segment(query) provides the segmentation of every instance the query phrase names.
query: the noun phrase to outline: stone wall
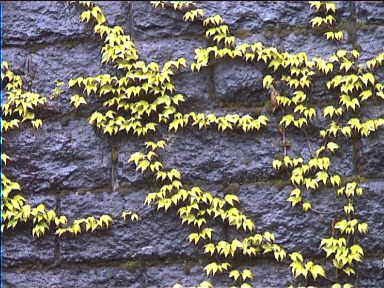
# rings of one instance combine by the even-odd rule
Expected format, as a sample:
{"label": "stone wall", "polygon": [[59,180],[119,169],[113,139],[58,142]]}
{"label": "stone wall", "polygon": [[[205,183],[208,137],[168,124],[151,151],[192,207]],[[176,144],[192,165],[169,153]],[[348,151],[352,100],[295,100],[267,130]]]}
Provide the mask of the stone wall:
{"label": "stone wall", "polygon": [[[144,206],[143,200],[153,186],[151,178],[138,172],[128,160],[132,153],[143,149],[144,139],[131,137],[110,140],[88,124],[88,117],[100,104],[96,99],[79,112],[69,104],[70,89],[65,89],[64,93],[43,108],[43,126],[37,131],[29,127],[9,134],[4,148],[13,157],[5,172],[22,185],[23,192],[34,203],[42,202],[71,219],[92,215],[110,214],[119,219],[107,230],[73,236],[56,237],[53,232],[38,239],[31,236],[31,225],[22,225],[4,233],[4,287],[15,288],[164,287],[170,287],[176,283],[191,287],[206,279],[203,267],[209,260],[187,238],[190,228],[181,224],[174,210],[166,213]],[[260,132],[244,134],[237,132],[220,133],[213,130],[186,129],[175,134],[169,133],[170,144],[163,157],[168,166],[182,169],[185,182],[200,185],[205,189],[220,194],[230,182],[240,183],[241,206],[254,220],[258,231],[273,231],[278,242],[290,251],[297,250],[315,259],[325,257],[319,246],[321,239],[329,234],[332,213],[321,215],[292,208],[287,200],[291,186],[271,167],[274,156],[283,151],[278,130],[279,113],[269,114],[270,124]],[[8,2],[3,2],[3,59],[9,61],[16,70],[22,72],[25,59],[29,54],[37,74],[32,82],[32,90],[44,94],[50,93],[56,79],[66,81],[74,77],[97,74],[109,68],[100,64],[101,41],[94,34],[91,26],[80,22],[80,9],[65,2]],[[314,16],[306,2],[207,1],[198,4],[209,14],[221,14],[241,42],[259,41],[290,52],[306,51],[309,56],[327,56],[342,48],[362,47],[362,60],[366,60],[381,51],[384,46],[384,2],[337,2],[337,14],[349,27],[346,39],[338,43],[329,41],[313,32],[309,21]],[[358,287],[384,287],[384,134],[382,130],[360,141],[346,141],[334,159],[332,169],[343,175],[361,177],[365,193],[359,202],[359,216],[369,223],[370,231],[362,242],[367,256],[359,267]],[[184,22],[178,12],[152,7],[149,2],[100,2],[110,25],[120,25],[134,37],[142,60],[162,62],[179,57],[192,61],[195,49],[206,45],[201,26]],[[225,113],[231,112],[255,114],[262,110],[269,96],[262,86],[263,71],[252,65],[229,60],[217,62],[199,73],[186,71],[176,77],[176,88],[189,97],[183,108],[187,111]],[[286,287],[292,280],[290,266],[279,264],[269,256],[250,260],[238,259],[242,264],[250,266],[254,272],[253,287]],[[312,197],[319,211],[333,211],[340,208],[342,201],[335,201],[335,191],[322,191]],[[308,157],[310,153],[306,138],[302,133],[288,133],[291,155]],[[142,216],[141,222],[127,223],[118,217],[122,209],[137,210]],[[320,88],[311,95],[311,102],[321,108],[333,99]],[[384,110],[382,105],[362,109],[361,117],[384,117]],[[219,275],[210,280],[218,287],[229,287],[230,282]],[[116,171],[119,189],[112,192],[112,171]],[[310,139],[318,139],[319,130],[308,131]],[[220,231],[223,238],[233,236],[235,231]],[[118,149],[118,161],[112,161],[112,149]],[[322,127],[322,119],[319,115],[315,122],[318,128]],[[382,69],[377,76],[383,81],[384,74]]]}

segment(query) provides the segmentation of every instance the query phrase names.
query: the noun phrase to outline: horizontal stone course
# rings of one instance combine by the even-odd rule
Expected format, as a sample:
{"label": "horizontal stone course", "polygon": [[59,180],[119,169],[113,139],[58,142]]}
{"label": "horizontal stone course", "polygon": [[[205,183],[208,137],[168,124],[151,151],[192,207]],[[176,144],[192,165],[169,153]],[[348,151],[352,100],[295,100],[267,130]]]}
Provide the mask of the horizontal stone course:
{"label": "horizontal stone course", "polygon": [[[4,23],[2,36],[5,46],[26,46],[31,43],[36,44],[52,44],[64,41],[71,41],[79,39],[97,39],[96,35],[92,33],[91,26],[85,24],[80,20],[80,15],[83,10],[78,5],[72,5],[67,2],[57,1],[53,3],[49,3],[45,1],[34,1],[26,5],[24,2],[11,2],[3,6]],[[119,25],[123,27],[126,32],[129,27],[129,20],[130,2],[111,1],[107,4],[102,1],[95,2],[100,5],[108,19],[108,24],[112,26]]]}
{"label": "horizontal stone course", "polygon": [[110,146],[97,136],[94,131],[92,126],[88,124],[86,119],[66,117],[58,121],[46,121],[41,128],[37,131],[33,128],[24,129],[21,133],[17,130],[7,136],[7,143],[13,143],[12,147],[5,146],[11,159],[5,171],[19,181],[23,188],[24,193],[31,195],[45,191],[53,190],[58,192],[65,189],[96,188],[100,186],[111,184],[110,180],[111,166],[111,150]]}

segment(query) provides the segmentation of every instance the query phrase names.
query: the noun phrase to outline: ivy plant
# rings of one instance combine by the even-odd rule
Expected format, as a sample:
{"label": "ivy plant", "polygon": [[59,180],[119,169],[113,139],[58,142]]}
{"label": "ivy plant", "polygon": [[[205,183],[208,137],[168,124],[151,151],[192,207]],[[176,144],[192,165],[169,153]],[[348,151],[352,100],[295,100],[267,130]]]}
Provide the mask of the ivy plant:
{"label": "ivy plant", "polygon": [[[361,119],[357,113],[366,104],[384,100],[384,87],[374,72],[383,65],[384,52],[363,63],[359,62],[360,51],[340,49],[326,59],[319,57],[309,58],[305,52],[289,53],[259,42],[240,44],[221,15],[205,16],[205,11],[192,1],[151,1],[152,5],[160,9],[170,9],[180,12],[180,21],[199,23],[205,30],[208,46],[195,49],[192,64],[183,58],[169,60],[162,65],[142,60],[133,40],[120,26],[110,26],[101,8],[91,1],[68,1],[81,9],[81,20],[93,25],[93,31],[102,38],[101,62],[114,68],[114,72],[69,79],[68,85],[74,94],[67,100],[78,110],[86,106],[90,97],[101,97],[104,105],[89,116],[89,123],[107,135],[127,135],[145,138],[143,151],[134,152],[129,159],[139,172],[152,174],[155,191],[146,195],[145,202],[169,213],[176,213],[182,223],[190,226],[193,231],[186,238],[212,260],[202,269],[208,277],[221,273],[233,281],[233,287],[248,288],[255,276],[252,267],[237,267],[234,258],[238,256],[251,258],[266,254],[290,268],[294,280],[289,287],[322,281],[333,287],[354,287],[349,283],[339,283],[339,279],[350,279],[357,274],[356,264],[364,261],[364,250],[359,240],[369,231],[369,224],[358,217],[356,201],[365,194],[357,178],[343,176],[331,171],[333,157],[347,139],[368,137],[384,126],[384,118]],[[343,208],[332,221],[331,233],[319,242],[326,264],[306,256],[299,251],[289,251],[277,242],[273,231],[258,231],[252,218],[240,209],[241,198],[232,192],[220,197],[197,186],[185,184],[181,170],[168,166],[161,156],[168,143],[162,136],[160,127],[172,134],[184,129],[215,129],[221,132],[237,130],[243,133],[260,132],[270,123],[269,115],[226,114],[222,115],[191,112],[185,113],[180,108],[188,97],[178,92],[173,80],[176,74],[187,68],[198,74],[214,62],[225,59],[238,59],[247,63],[262,64],[267,72],[263,77],[262,86],[269,94],[273,112],[280,116],[278,123],[282,135],[299,131],[306,135],[306,129],[313,127],[315,118],[323,116],[326,126],[319,133],[320,144],[312,149],[310,157],[296,157],[284,146],[280,156],[273,160],[271,166],[282,175],[287,175],[292,188],[287,197],[287,204],[302,213],[309,213],[315,217],[320,213],[311,200],[314,190],[331,189],[342,203]],[[40,237],[53,226],[57,235],[83,233],[111,227],[115,220],[111,215],[92,216],[76,219],[69,224],[65,215],[58,215],[42,203],[33,207],[21,193],[22,187],[2,173],[2,230],[16,227],[19,222],[33,221],[32,235]],[[24,89],[22,77],[12,72],[9,62],[2,62],[1,77],[6,83],[6,100],[2,105],[2,134],[26,124],[38,129],[44,124],[37,116],[39,107],[46,104],[47,97]],[[336,2],[309,1],[310,8],[315,9],[317,14],[309,23],[329,40],[341,41],[345,34],[336,27]],[[324,107],[317,107],[310,102],[315,76],[324,79],[324,90],[337,96],[335,101]],[[229,226],[241,232],[243,237],[217,240],[215,228],[216,224]],[[140,221],[140,211],[120,211],[124,220]],[[52,93],[57,96],[62,92],[62,82],[58,82]],[[2,160],[5,165],[12,156],[2,152]],[[209,281],[203,281],[198,287],[214,287]]]}

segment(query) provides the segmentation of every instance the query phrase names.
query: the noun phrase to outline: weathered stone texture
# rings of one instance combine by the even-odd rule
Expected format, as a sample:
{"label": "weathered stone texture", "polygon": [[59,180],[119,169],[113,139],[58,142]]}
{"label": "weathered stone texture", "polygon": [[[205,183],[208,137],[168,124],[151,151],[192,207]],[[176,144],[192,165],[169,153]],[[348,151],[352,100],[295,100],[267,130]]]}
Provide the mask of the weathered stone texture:
{"label": "weathered stone texture", "polygon": [[70,117],[66,116],[58,120],[47,120],[44,126],[38,131],[32,128],[26,129],[21,133],[16,133],[7,135],[7,143],[14,143],[8,150],[12,158],[9,166],[6,170],[9,174],[17,178],[26,193],[30,195],[50,190],[59,191],[65,189],[96,188],[101,186],[110,184],[111,163],[110,159],[111,155],[111,150],[110,146],[96,135],[92,126],[88,124],[87,118]]}
{"label": "weathered stone texture", "polygon": [[[109,228],[93,233],[58,237],[51,233],[40,238],[32,238],[30,224],[21,225],[3,234],[5,278],[2,285],[7,288],[138,287],[170,287],[178,282],[188,287],[206,280],[204,266],[212,260],[186,239],[194,228],[182,224],[174,207],[165,212],[143,205],[147,193],[158,191],[158,185],[149,172],[142,174],[128,161],[133,152],[145,151],[144,141],[153,139],[129,136],[107,137],[88,123],[90,114],[101,107],[102,101],[92,95],[87,98],[88,104],[75,110],[70,104],[70,97],[80,91],[63,86],[64,93],[54,99],[49,99],[56,80],[67,82],[70,78],[113,72],[111,66],[100,64],[101,39],[93,33],[92,26],[80,20],[81,9],[66,2],[31,1],[27,2],[5,1],[3,5],[3,56],[18,73],[25,74],[24,62],[30,56],[35,74],[31,82],[31,89],[48,97],[48,104],[37,113],[44,121],[42,127],[37,131],[26,125],[19,131],[8,133],[3,149],[12,157],[4,172],[22,185],[22,191],[33,204],[44,203],[72,221],[80,217],[110,215],[117,219]],[[339,95],[325,90],[326,82],[316,78],[307,101],[317,107],[317,115],[305,133],[296,129],[279,130],[279,121],[284,112],[279,109],[271,113],[269,92],[261,86],[267,66],[226,59],[218,61],[196,73],[185,67],[174,77],[176,90],[187,97],[180,111],[259,116],[263,114],[270,118],[268,125],[259,131],[246,134],[239,130],[218,132],[216,128],[201,129],[190,127],[174,133],[161,129],[158,136],[168,139],[168,147],[159,153],[167,168],[181,169],[186,185],[198,185],[216,195],[222,196],[229,183],[239,183],[240,208],[255,221],[256,233],[270,231],[275,233],[276,241],[290,252],[297,251],[316,261],[325,257],[319,246],[322,238],[331,234],[331,222],[345,201],[328,187],[315,192],[303,192],[316,211],[304,213],[300,207],[291,207],[287,199],[292,188],[287,173],[276,172],[272,167],[273,159],[284,156],[284,144],[289,156],[307,159],[324,142],[318,137],[320,129],[325,129],[331,120],[323,118],[322,108],[338,102]],[[206,9],[206,15],[221,14],[240,43],[262,42],[288,52],[306,52],[309,57],[319,56],[327,58],[339,49],[361,48],[361,62],[381,53],[384,43],[384,7],[382,1],[338,1],[336,17],[343,25],[351,24],[342,42],[328,41],[311,28],[309,21],[315,14],[304,1],[200,1],[197,6]],[[384,243],[384,135],[382,129],[363,139],[337,139],[341,146],[332,159],[331,172],[352,177],[358,176],[365,193],[357,202],[357,217],[369,224],[369,233],[359,239],[365,250],[366,258],[359,267],[358,287],[384,287],[383,264]],[[153,8],[149,1],[97,1],[104,10],[110,25],[120,25],[134,38],[141,60],[161,63],[184,56],[191,65],[195,49],[209,45],[201,24],[182,21],[182,14],[171,9]],[[253,258],[239,257],[235,262],[242,268],[250,267],[256,276],[252,281],[254,287],[286,287],[293,283],[289,263],[277,263],[271,255]],[[218,223],[214,224],[214,240],[231,239],[248,235]],[[374,101],[358,113],[364,119],[384,117],[382,102]],[[120,216],[123,210],[134,210],[142,216],[139,222],[124,221]],[[219,274],[211,279],[219,287],[230,287],[229,279]],[[378,83],[384,81],[384,67],[376,70]],[[294,90],[284,89],[283,93],[290,96]],[[117,151],[117,160],[112,157],[112,149]],[[350,110],[348,116],[357,117]],[[320,282],[325,287],[330,282]]]}

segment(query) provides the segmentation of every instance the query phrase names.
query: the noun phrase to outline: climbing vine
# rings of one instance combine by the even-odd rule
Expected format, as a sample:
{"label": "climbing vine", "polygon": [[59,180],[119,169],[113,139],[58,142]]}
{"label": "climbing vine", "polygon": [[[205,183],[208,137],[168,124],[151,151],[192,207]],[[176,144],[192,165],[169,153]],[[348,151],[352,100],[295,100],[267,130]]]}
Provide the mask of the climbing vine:
{"label": "climbing vine", "polygon": [[[89,115],[89,123],[109,136],[126,134],[153,139],[144,143],[147,150],[133,153],[129,159],[139,172],[152,174],[157,190],[146,195],[145,203],[167,211],[173,206],[182,223],[191,226],[194,231],[188,237],[188,241],[194,244],[213,260],[203,268],[208,276],[223,273],[233,280],[233,287],[251,288],[250,280],[254,277],[251,267],[240,270],[232,260],[238,255],[253,257],[263,254],[271,254],[278,261],[288,264],[296,281],[289,287],[315,282],[320,277],[333,288],[354,286],[349,283],[339,283],[338,276],[342,275],[341,279],[351,279],[357,273],[355,264],[363,260],[364,250],[360,243],[361,237],[368,232],[368,224],[357,216],[356,199],[365,193],[357,178],[343,176],[332,172],[332,156],[343,144],[342,136],[348,140],[369,136],[384,125],[384,118],[362,120],[357,112],[366,103],[384,100],[384,85],[378,82],[374,71],[384,63],[384,52],[363,63],[359,63],[360,51],[339,49],[327,59],[316,57],[309,59],[305,52],[290,53],[266,46],[260,42],[239,44],[220,15],[204,16],[206,12],[191,1],[153,1],[152,6],[160,8],[177,10],[185,21],[200,23],[204,29],[209,46],[196,49],[193,62],[189,64],[184,58],[166,61],[162,66],[155,62],[148,63],[142,60],[132,38],[119,26],[110,27],[100,7],[89,1],[68,1],[74,5],[78,5],[82,8],[81,20],[92,24],[95,32],[103,40],[101,62],[114,66],[116,73],[73,78],[67,84],[75,93],[68,101],[78,110],[87,104],[88,98],[95,96],[103,99],[103,107]],[[254,220],[239,209],[240,198],[232,192],[220,197],[197,186],[189,186],[183,182],[182,171],[166,165],[161,156],[161,150],[166,148],[167,140],[161,136],[161,126],[174,133],[188,127],[202,129],[212,128],[222,132],[229,130],[238,130],[244,133],[260,131],[268,125],[269,119],[267,115],[256,116],[235,114],[218,115],[192,112],[183,113],[180,108],[187,96],[178,93],[173,81],[175,75],[187,67],[196,72],[202,71],[214,61],[229,58],[254,63],[261,63],[268,72],[263,78],[263,87],[269,91],[273,112],[280,116],[279,129],[284,138],[288,132],[300,131],[306,135],[306,129],[313,127],[314,118],[321,114],[327,126],[318,133],[322,143],[314,149],[310,157],[293,157],[285,145],[282,155],[273,160],[272,167],[291,182],[292,189],[287,197],[288,204],[306,213],[320,213],[311,201],[312,192],[326,188],[332,189],[344,206],[332,221],[329,235],[321,240],[320,247],[324,252],[327,263],[323,265],[313,259],[305,259],[299,251],[288,251],[276,241],[273,231],[256,231]],[[19,193],[21,186],[2,173],[2,229],[15,228],[19,222],[33,221],[32,235],[40,237],[53,226],[57,235],[68,233],[75,234],[109,227],[115,220],[109,215],[76,219],[69,224],[65,215],[57,215],[54,210],[46,208],[44,204],[33,206]],[[1,77],[7,92],[6,102],[2,106],[2,134],[29,123],[37,129],[44,123],[38,117],[38,108],[46,103],[47,97],[32,92],[25,88],[21,76],[15,74],[7,62],[2,62]],[[319,13],[309,22],[317,29],[329,30],[323,33],[328,40],[343,40],[344,32],[335,30],[336,3],[309,0],[310,7]],[[336,101],[325,107],[316,107],[310,103],[314,76],[324,80],[324,89],[336,96]],[[216,240],[214,227],[217,223],[230,226],[242,232],[246,236],[227,240]],[[139,211],[122,211],[121,216],[126,220],[139,221]],[[51,94],[57,96],[62,91],[60,81]],[[6,165],[10,156],[2,152],[2,161]],[[199,287],[213,287],[209,281],[203,281]],[[331,277],[334,270],[336,277]]]}

